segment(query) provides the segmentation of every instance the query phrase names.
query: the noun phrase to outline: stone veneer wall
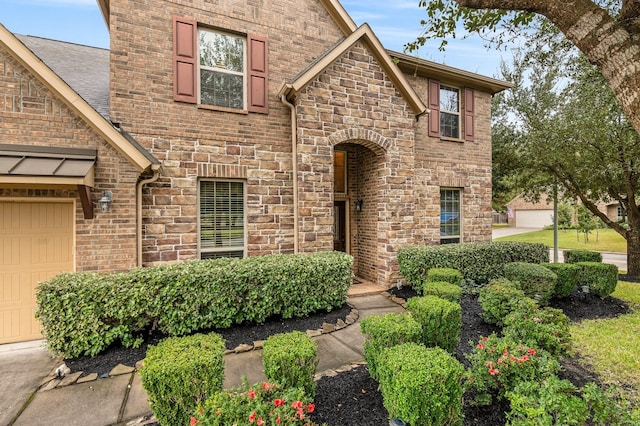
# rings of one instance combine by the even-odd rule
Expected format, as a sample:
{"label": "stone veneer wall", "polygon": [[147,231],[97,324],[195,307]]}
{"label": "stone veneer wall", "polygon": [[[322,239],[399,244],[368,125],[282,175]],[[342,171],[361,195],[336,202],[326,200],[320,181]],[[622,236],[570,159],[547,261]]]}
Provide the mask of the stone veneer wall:
{"label": "stone veneer wall", "polygon": [[98,159],[95,166],[95,186],[92,191],[91,198],[98,201],[104,190],[112,190],[114,201],[109,212],[103,214],[96,206],[94,219],[84,219],[77,188],[0,188],[0,199],[7,197],[19,199],[48,198],[76,199],[75,225],[76,271],[103,271],[126,270],[136,266],[136,251],[135,190],[138,173],[131,164],[101,138],[82,120],[4,50],[0,48],[0,143],[65,148],[98,149]]}

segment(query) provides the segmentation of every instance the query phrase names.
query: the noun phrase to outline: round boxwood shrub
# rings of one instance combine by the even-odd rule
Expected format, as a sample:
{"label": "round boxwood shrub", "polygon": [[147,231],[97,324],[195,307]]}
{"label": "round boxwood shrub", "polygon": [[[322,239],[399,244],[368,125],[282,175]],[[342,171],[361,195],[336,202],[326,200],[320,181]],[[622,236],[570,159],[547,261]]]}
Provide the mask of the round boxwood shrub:
{"label": "round boxwood shrub", "polygon": [[360,321],[361,330],[365,337],[364,348],[364,358],[368,365],[369,372],[372,378],[378,380],[377,371],[377,359],[381,352],[386,348],[410,342],[420,343],[422,339],[422,327],[414,318],[406,313],[401,314],[392,312],[384,315],[377,315],[366,317]]}
{"label": "round boxwood shrub", "polygon": [[616,265],[593,262],[580,262],[576,264],[580,269],[578,281],[581,286],[589,286],[590,292],[603,298],[613,293],[617,285],[618,277],[618,269]]}
{"label": "round boxwood shrub", "polygon": [[391,418],[398,418],[413,426],[453,425],[462,426],[462,391],[461,380],[465,370],[460,362],[440,348],[427,348],[417,343],[407,343],[385,349],[380,356],[379,363],[380,388],[383,398],[383,403]]}
{"label": "round boxwood shrub", "polygon": [[285,387],[301,387],[307,395],[314,397],[316,384],[314,380],[315,370],[318,364],[317,351],[317,345],[309,335],[299,331],[270,336],[263,345],[263,360],[264,372],[268,380],[275,382]]}
{"label": "round boxwood shrub", "polygon": [[503,278],[494,280],[487,286],[480,290],[478,300],[482,310],[481,315],[486,322],[502,326],[505,317],[521,305],[537,306],[535,301],[527,297],[522,290],[518,289],[514,283]]}
{"label": "round boxwood shrub", "polygon": [[463,280],[463,275],[459,270],[451,268],[431,268],[427,273],[426,282],[448,282],[458,286],[462,286]]}
{"label": "round boxwood shrub", "polygon": [[524,291],[525,295],[536,300],[541,305],[546,305],[554,293],[557,277],[555,273],[540,264],[527,263],[523,262],[515,262],[504,265],[505,278],[515,283],[520,289]]}
{"label": "round boxwood shrub", "polygon": [[601,253],[593,251],[585,250],[563,250],[564,262],[572,264],[582,262],[602,262],[602,257]]}
{"label": "round boxwood shrub", "polygon": [[460,340],[462,320],[462,313],[460,304],[448,301],[436,296],[426,296],[422,297],[415,297],[408,300],[407,305],[407,309],[412,315],[422,326],[423,343],[428,347],[437,346],[451,353],[454,351]]}
{"label": "round boxwood shrub", "polygon": [[558,297],[562,298],[569,297],[577,286],[580,268],[576,264],[562,263],[549,263],[547,264],[543,264],[543,266],[555,273],[557,277],[557,279],[554,291],[554,297]]}
{"label": "round boxwood shrub", "polygon": [[423,291],[424,296],[429,295],[436,296],[441,298],[452,302],[459,303],[461,299],[462,289],[460,286],[446,282],[431,282],[425,281]]}
{"label": "round boxwood shrub", "polygon": [[223,356],[225,349],[225,344],[221,336],[215,333],[206,334],[199,334],[183,337],[171,337],[160,342],[155,346],[150,346],[147,351],[143,367],[140,371],[143,386],[147,392],[151,408],[160,423],[164,425],[189,425],[190,417],[198,407],[203,405],[206,399],[214,392],[222,390],[224,378],[224,365]]}

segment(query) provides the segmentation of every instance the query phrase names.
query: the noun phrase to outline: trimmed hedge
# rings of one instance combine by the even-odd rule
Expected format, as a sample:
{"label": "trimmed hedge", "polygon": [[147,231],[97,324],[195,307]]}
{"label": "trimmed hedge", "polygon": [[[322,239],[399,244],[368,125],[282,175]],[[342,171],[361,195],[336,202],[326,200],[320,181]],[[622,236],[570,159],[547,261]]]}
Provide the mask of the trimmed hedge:
{"label": "trimmed hedge", "polygon": [[593,262],[580,262],[575,264],[580,268],[578,282],[580,286],[588,285],[591,293],[604,298],[614,292],[617,285],[618,277],[618,269],[616,265]]}
{"label": "trimmed hedge", "polygon": [[190,417],[198,407],[203,405],[207,398],[213,393],[222,390],[224,379],[224,364],[223,357],[225,349],[224,341],[220,335],[212,333],[207,335],[199,334],[189,336],[168,338],[162,341],[156,346],[149,346],[143,367],[140,371],[143,387],[147,392],[151,408],[160,423],[164,425],[189,425]]}
{"label": "trimmed hedge", "polygon": [[437,346],[452,354],[460,340],[462,321],[462,313],[460,304],[448,301],[436,296],[425,296],[423,297],[414,297],[408,300],[407,305],[407,309],[416,320],[421,324],[422,328],[423,343],[428,347]]}
{"label": "trimmed hedge", "polygon": [[305,255],[271,255],[234,259],[198,260],[171,265],[136,269],[126,273],[110,274],[80,273],[61,274],[41,284],[37,289],[38,315],[48,347],[53,353],[67,357],[97,354],[119,339],[125,347],[140,345],[144,331],[156,329],[173,336],[185,335],[202,329],[225,328],[244,322],[262,322],[273,315],[280,315],[284,318],[306,315],[319,310],[331,310],[344,304],[352,278],[352,257],[338,251]]}
{"label": "trimmed hedge", "polygon": [[565,298],[570,296],[578,284],[579,273],[580,267],[574,264],[564,263],[549,263],[542,265],[556,274],[557,279],[554,291],[554,296],[556,297]]}
{"label": "trimmed hedge", "polygon": [[585,250],[563,250],[564,263],[574,264],[581,262],[602,262],[602,257],[601,253],[593,251]]}
{"label": "trimmed hedge", "polygon": [[515,283],[520,289],[524,291],[525,295],[538,301],[539,305],[546,305],[552,296],[555,289],[557,278],[556,274],[541,264],[536,264],[520,262],[505,264],[504,269],[505,278]]}
{"label": "trimmed hedge", "polygon": [[422,292],[425,296],[429,295],[436,296],[441,298],[452,302],[459,303],[461,299],[462,292],[462,288],[457,285],[446,282],[425,282],[424,287]]}
{"label": "trimmed hedge", "polygon": [[406,343],[401,345],[385,349],[379,357],[379,381],[384,405],[391,418],[398,418],[413,426],[426,426],[441,425],[462,426],[462,391],[461,381],[464,371],[462,364],[441,348],[428,348],[415,343]]}
{"label": "trimmed hedge", "polygon": [[462,274],[465,280],[473,280],[480,285],[486,285],[492,279],[503,277],[503,268],[506,263],[517,262],[539,263],[548,262],[549,256],[548,248],[545,244],[510,242],[479,242],[475,243],[451,244],[436,246],[420,246],[408,247],[400,249],[397,257],[401,274],[406,278],[407,284],[415,288],[421,287],[430,269],[435,268],[451,268],[459,270]]}
{"label": "trimmed hedge", "polygon": [[378,381],[377,368],[377,359],[384,349],[409,342],[420,343],[422,339],[422,329],[420,324],[416,320],[406,313],[396,313],[392,312],[384,315],[377,315],[366,317],[360,321],[361,331],[365,335],[364,348],[364,358],[368,365],[370,376]]}
{"label": "trimmed hedge", "polygon": [[270,336],[263,345],[263,363],[265,375],[269,381],[275,382],[284,387],[298,387],[304,389],[305,394],[313,398],[315,394],[316,383],[314,379],[315,370],[318,364],[317,345],[309,335],[299,331]]}
{"label": "trimmed hedge", "polygon": [[480,290],[478,301],[482,309],[481,317],[488,323],[502,326],[506,316],[521,306],[527,306],[536,307],[537,305],[534,300],[527,297],[515,284],[505,278],[492,281],[489,285]]}
{"label": "trimmed hedge", "polygon": [[461,287],[463,283],[463,277],[461,272],[456,269],[448,268],[431,268],[427,273],[426,282],[447,282]]}

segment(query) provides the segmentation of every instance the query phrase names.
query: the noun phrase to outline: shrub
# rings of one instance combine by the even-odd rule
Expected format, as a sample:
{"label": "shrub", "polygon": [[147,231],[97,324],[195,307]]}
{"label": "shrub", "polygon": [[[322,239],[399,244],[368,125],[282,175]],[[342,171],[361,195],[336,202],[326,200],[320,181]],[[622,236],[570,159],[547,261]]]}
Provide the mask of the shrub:
{"label": "shrub", "polygon": [[507,414],[507,425],[529,426],[583,425],[587,422],[588,410],[586,402],[576,394],[576,389],[568,380],[561,380],[556,376],[551,376],[541,382],[521,382],[512,391],[506,392],[506,396],[510,403],[511,410]]}
{"label": "shrub", "polygon": [[285,387],[302,387],[306,394],[313,397],[315,393],[316,383],[314,379],[315,370],[318,364],[317,351],[317,345],[307,334],[299,331],[270,336],[265,342],[263,348],[263,360],[264,372],[268,380],[275,382]]}
{"label": "shrub", "polygon": [[502,326],[505,317],[521,305],[536,306],[535,301],[526,297],[523,291],[517,288],[515,284],[506,279],[498,279],[480,290],[478,301],[482,309],[481,315],[486,322]]}
{"label": "shrub", "polygon": [[390,418],[400,418],[412,426],[451,425],[462,425],[462,392],[461,379],[465,370],[457,360],[440,348],[428,348],[415,343],[406,343],[401,345],[385,349],[379,357],[379,380],[384,406],[388,411]]}
{"label": "shrub", "polygon": [[607,389],[605,393],[594,383],[588,383],[581,390],[582,397],[589,407],[590,419],[593,425],[601,425],[636,426],[640,424],[640,413],[636,410],[631,410],[631,405],[626,399],[622,398],[619,390],[613,388]]}
{"label": "shrub", "polygon": [[206,426],[220,426],[254,424],[260,424],[271,425],[278,424],[290,426],[312,426],[316,425],[307,416],[314,411],[315,406],[301,388],[282,388],[276,384],[265,382],[259,384],[249,385],[245,380],[240,387],[234,390],[214,393],[193,416],[190,424]]}
{"label": "shrub", "polygon": [[213,333],[206,335],[200,334],[184,337],[178,337],[168,338],[162,341],[156,346],[150,346],[147,352],[143,367],[140,372],[143,386],[147,392],[151,408],[160,423],[167,425],[185,425],[189,423],[190,417],[201,404],[214,392],[222,390],[224,378],[224,365],[223,356],[225,348],[224,341],[220,335]]}
{"label": "shrub", "polygon": [[564,263],[574,264],[581,262],[602,262],[602,257],[601,253],[593,251],[585,250],[563,250]]}
{"label": "shrub", "polygon": [[578,280],[579,267],[575,264],[563,263],[548,263],[542,265],[557,275],[557,279],[554,291],[554,296],[563,298],[565,297],[569,297],[577,286]]}
{"label": "shrub", "polygon": [[417,343],[421,342],[422,338],[422,330],[420,325],[416,320],[406,313],[401,314],[397,313],[388,313],[384,315],[369,316],[360,321],[361,330],[365,337],[364,348],[364,358],[367,363],[371,377],[378,380],[377,369],[377,359],[381,352],[386,348],[410,342]]}
{"label": "shrub", "polygon": [[462,286],[463,282],[463,277],[461,272],[455,269],[449,268],[430,268],[427,273],[426,282],[447,282],[458,286]]}
{"label": "shrub", "polygon": [[453,353],[460,340],[462,321],[462,313],[460,304],[448,301],[435,296],[426,296],[422,297],[415,297],[408,300],[407,305],[407,309],[422,327],[422,335],[423,343],[428,347],[438,346],[448,352]]}
{"label": "shrub", "polygon": [[423,292],[424,295],[429,295],[436,296],[449,301],[457,303],[460,303],[462,291],[462,288],[457,285],[446,282],[425,282]]}
{"label": "shrub", "polygon": [[504,268],[505,278],[515,283],[520,289],[524,291],[525,295],[536,300],[541,305],[546,305],[552,296],[555,289],[557,277],[555,273],[540,264],[535,264],[519,262],[505,264]]}
{"label": "shrub", "polygon": [[243,322],[262,322],[270,316],[277,315],[287,318],[306,315],[319,310],[330,310],[345,303],[352,276],[352,258],[344,253],[332,252],[306,255],[273,255],[249,257],[244,259],[222,259],[193,261],[164,266],[136,269],[126,273],[109,274],[79,273],[61,274],[41,284],[37,289],[38,315],[49,348],[53,353],[67,357],[98,354],[114,342],[121,341],[125,347],[140,345],[144,332],[154,328],[173,336],[186,335],[203,329],[224,328]]}
{"label": "shrub", "polygon": [[591,293],[604,298],[614,292],[617,285],[618,277],[618,269],[616,265],[593,262],[580,262],[575,264],[580,268],[578,282],[580,286],[588,285]]}
{"label": "shrub", "polygon": [[493,334],[488,337],[482,337],[471,353],[466,356],[471,365],[468,371],[468,386],[477,391],[478,395],[476,402],[480,404],[490,404],[492,391],[499,391],[499,397],[504,397],[505,393],[514,389],[519,383],[529,381],[541,381],[556,373],[560,367],[558,361],[544,350],[533,348],[521,342],[517,342],[512,339],[505,337],[500,338]]}
{"label": "shrub", "polygon": [[504,321],[503,335],[514,340],[523,342],[530,346],[542,349],[554,356],[567,355],[571,347],[570,320],[561,310],[552,308],[545,308],[541,309],[530,306],[521,306],[511,313],[507,315]]}
{"label": "shrub", "polygon": [[420,246],[408,247],[400,249],[397,256],[401,274],[406,278],[407,284],[415,288],[422,286],[429,270],[433,268],[451,268],[459,270],[462,274],[465,280],[473,280],[480,285],[485,285],[492,279],[503,277],[503,268],[504,264],[516,261],[534,263],[548,262],[549,256],[548,247],[542,244],[509,242],[477,242],[479,243],[450,244],[439,246]]}

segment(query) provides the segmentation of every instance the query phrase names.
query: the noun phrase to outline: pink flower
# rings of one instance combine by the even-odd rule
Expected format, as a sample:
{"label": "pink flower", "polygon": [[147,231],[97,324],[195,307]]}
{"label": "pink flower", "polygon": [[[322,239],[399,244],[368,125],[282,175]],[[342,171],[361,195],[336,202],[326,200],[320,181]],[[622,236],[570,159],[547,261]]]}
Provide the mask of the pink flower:
{"label": "pink flower", "polygon": [[506,349],[504,349],[502,353],[504,354],[502,355],[506,355],[510,352]]}
{"label": "pink flower", "polygon": [[192,416],[190,419],[190,426],[192,426],[196,425],[198,421],[197,420],[196,418]]}
{"label": "pink flower", "polygon": [[301,401],[294,401],[291,405],[292,408],[297,409],[301,409],[303,405]]}
{"label": "pink flower", "polygon": [[277,407],[283,406],[285,403],[286,402],[282,399],[275,399],[274,401],[274,405]]}
{"label": "pink flower", "polygon": [[282,417],[278,416],[275,421],[275,423],[279,425],[280,423],[281,425],[281,418]]}
{"label": "pink flower", "polygon": [[264,424],[264,422],[262,418],[258,418],[256,424],[259,426],[263,426]]}
{"label": "pink flower", "polygon": [[307,406],[307,412],[309,413],[313,413],[315,409],[315,404],[311,403]]}
{"label": "pink flower", "polygon": [[529,355],[536,355],[536,350],[532,348],[529,348],[527,352],[528,352]]}
{"label": "pink flower", "polygon": [[484,349],[485,346],[481,343],[479,343],[476,347],[481,350]]}
{"label": "pink flower", "polygon": [[258,413],[254,412],[249,416],[249,422],[252,423],[255,421],[257,414]]}
{"label": "pink flower", "polygon": [[491,368],[490,370],[489,368],[489,374],[493,376],[500,374],[499,370]]}
{"label": "pink flower", "polygon": [[247,393],[250,398],[253,399],[255,398],[256,394],[257,393],[253,390],[249,390]]}

